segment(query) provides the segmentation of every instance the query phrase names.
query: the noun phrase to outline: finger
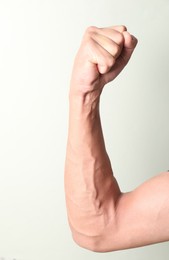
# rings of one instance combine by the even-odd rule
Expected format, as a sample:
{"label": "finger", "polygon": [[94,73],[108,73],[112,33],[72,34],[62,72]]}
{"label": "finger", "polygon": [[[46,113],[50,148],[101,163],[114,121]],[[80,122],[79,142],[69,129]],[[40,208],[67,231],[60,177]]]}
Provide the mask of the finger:
{"label": "finger", "polygon": [[115,58],[107,51],[96,42],[93,40],[90,45],[90,55],[89,62],[93,64],[96,64],[98,68],[98,70],[100,74],[104,74],[108,72],[112,67],[115,63]]}
{"label": "finger", "polygon": [[132,35],[127,32],[125,32],[123,33],[124,37],[124,46],[123,51],[121,55],[122,55],[122,57],[126,63],[128,62],[138,42],[138,40]]}
{"label": "finger", "polygon": [[109,72],[108,70],[108,73],[104,75],[104,79],[105,83],[107,83],[114,79],[123,69],[129,61],[134,50],[137,44],[138,40],[132,35],[131,35],[127,32],[125,32],[124,35],[124,47],[122,51],[120,56],[116,59],[116,63],[115,64]]}
{"label": "finger", "polygon": [[120,55],[122,48],[123,47],[119,45],[115,42],[109,38],[103,35],[96,33],[94,34],[93,34],[92,38],[103,48],[112,55],[115,59]]}
{"label": "finger", "polygon": [[112,26],[108,27],[119,32],[122,33],[125,31],[127,31],[127,27],[123,25],[118,25],[114,26]]}
{"label": "finger", "polygon": [[134,49],[137,44],[138,40],[135,38],[137,37],[135,37],[128,32],[127,31],[123,32],[123,33],[125,41],[124,43],[124,47],[129,48],[133,48]]}
{"label": "finger", "polygon": [[114,41],[114,42],[120,46],[123,45],[124,41],[124,38],[123,33],[121,33],[118,31],[111,28],[96,28],[95,32],[94,30],[93,33],[93,34],[97,33],[101,35],[103,35],[108,38],[109,38]]}

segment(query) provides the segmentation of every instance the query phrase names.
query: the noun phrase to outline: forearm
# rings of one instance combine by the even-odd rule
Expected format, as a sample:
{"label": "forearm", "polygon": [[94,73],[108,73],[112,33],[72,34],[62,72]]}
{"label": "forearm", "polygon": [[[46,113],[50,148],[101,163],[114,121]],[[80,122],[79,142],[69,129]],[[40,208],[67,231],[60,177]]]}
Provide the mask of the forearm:
{"label": "forearm", "polygon": [[70,105],[69,126],[65,172],[65,189],[68,217],[73,237],[78,244],[88,249],[100,252],[104,252],[142,246],[169,240],[168,219],[169,206],[168,201],[168,181],[169,177],[168,173],[157,176],[146,182],[133,191],[126,193],[121,193],[118,185],[113,175],[110,162],[105,147],[100,118],[99,107],[99,103],[100,97],[95,95],[86,96],[70,96]]}
{"label": "forearm", "polygon": [[[117,199],[120,194],[120,191],[112,172],[111,166],[105,147],[101,124],[99,109],[99,103],[100,95],[96,92],[93,93],[79,96],[77,97],[70,95],[69,126],[67,149],[65,172],[65,190],[69,221],[73,230],[87,236],[96,236],[101,234],[108,222],[110,217],[112,217],[112,211]],[[112,197],[114,205],[110,206],[107,204],[112,203]]]}

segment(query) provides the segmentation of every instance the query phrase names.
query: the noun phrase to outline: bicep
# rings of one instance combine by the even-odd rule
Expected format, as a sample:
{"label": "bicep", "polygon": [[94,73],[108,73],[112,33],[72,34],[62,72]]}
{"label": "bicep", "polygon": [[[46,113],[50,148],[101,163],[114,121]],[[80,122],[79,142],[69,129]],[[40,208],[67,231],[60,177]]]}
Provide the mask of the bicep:
{"label": "bicep", "polygon": [[105,229],[103,237],[104,242],[100,243],[100,251],[110,251],[129,248],[137,247],[167,241],[169,240],[169,173],[165,172],[147,181],[131,192],[122,194],[119,198],[116,208],[115,220],[109,222],[109,223]]}

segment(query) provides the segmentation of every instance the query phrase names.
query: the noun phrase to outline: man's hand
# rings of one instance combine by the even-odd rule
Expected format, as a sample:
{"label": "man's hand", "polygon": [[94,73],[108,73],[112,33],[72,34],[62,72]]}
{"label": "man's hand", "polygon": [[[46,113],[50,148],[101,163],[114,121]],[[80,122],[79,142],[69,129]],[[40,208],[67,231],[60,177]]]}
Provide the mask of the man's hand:
{"label": "man's hand", "polygon": [[71,82],[71,92],[76,93],[85,94],[97,90],[101,91],[104,85],[109,82],[116,78],[116,77],[122,70],[128,62],[137,44],[137,39],[128,32],[126,26],[116,26],[104,28],[99,28],[92,26],[87,29],[83,37],[81,45],[76,57],[73,70]]}

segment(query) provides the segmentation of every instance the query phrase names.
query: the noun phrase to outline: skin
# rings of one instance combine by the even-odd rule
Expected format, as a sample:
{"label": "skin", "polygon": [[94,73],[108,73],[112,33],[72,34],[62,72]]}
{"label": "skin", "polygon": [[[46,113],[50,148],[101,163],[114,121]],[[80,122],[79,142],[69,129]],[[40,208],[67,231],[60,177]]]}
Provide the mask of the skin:
{"label": "skin", "polygon": [[125,193],[121,191],[115,178],[108,155],[106,151],[100,118],[99,105],[100,96],[105,85],[116,78],[128,62],[137,44],[137,39],[128,32],[126,26],[116,26],[105,28],[98,28],[93,26],[88,28],[84,34],[79,50],[75,58],[70,85],[69,102],[69,124],[65,168],[65,193],[68,219],[74,241],[82,247],[97,252],[106,252],[143,246],[156,243],[164,242],[169,240],[169,172],[163,172],[144,183],[132,191]]}

